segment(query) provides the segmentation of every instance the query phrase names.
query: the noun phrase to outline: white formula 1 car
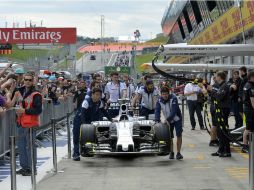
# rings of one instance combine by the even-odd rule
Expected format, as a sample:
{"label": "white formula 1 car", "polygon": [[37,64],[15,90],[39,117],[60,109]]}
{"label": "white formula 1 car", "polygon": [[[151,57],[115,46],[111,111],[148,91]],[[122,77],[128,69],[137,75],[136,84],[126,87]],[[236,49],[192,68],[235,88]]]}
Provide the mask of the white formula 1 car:
{"label": "white formula 1 car", "polygon": [[170,150],[171,136],[170,132],[169,127],[158,123],[157,124],[152,120],[145,120],[144,117],[131,116],[128,109],[129,105],[128,100],[120,100],[120,106],[119,115],[115,118],[115,122],[105,121],[97,121],[90,124],[85,124],[81,125],[80,144],[80,148],[81,156],[88,157],[100,154],[104,155],[129,154],[159,154],[163,155],[167,154]]}

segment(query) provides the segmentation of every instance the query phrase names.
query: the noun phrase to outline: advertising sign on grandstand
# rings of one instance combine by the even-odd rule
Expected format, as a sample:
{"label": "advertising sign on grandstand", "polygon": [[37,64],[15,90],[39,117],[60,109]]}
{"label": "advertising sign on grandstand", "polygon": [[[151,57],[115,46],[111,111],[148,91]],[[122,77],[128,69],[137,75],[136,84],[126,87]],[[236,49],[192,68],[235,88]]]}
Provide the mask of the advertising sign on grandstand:
{"label": "advertising sign on grandstand", "polygon": [[120,67],[110,66],[106,66],[105,69],[105,73],[106,75],[110,75],[110,73],[115,72],[119,72],[121,74],[130,74],[130,67]]}
{"label": "advertising sign on grandstand", "polygon": [[72,44],[76,43],[76,28],[0,28],[0,44],[10,43],[11,44],[30,44],[37,43],[59,43]]}
{"label": "advertising sign on grandstand", "polygon": [[[254,27],[254,2],[252,1],[245,1],[242,8],[241,7],[241,12],[240,14],[240,9],[237,7],[233,7],[230,9],[228,11],[215,21],[201,33],[198,36],[191,40],[190,44],[216,44],[223,43],[239,34],[243,32],[242,22],[244,25],[244,30],[246,30],[250,29]],[[241,14],[242,14],[242,21],[241,18]]]}
{"label": "advertising sign on grandstand", "polygon": [[[246,30],[246,31],[254,27],[254,1],[245,0],[244,2],[243,0],[243,5],[240,10],[238,7],[233,7],[217,19],[202,32],[192,39],[191,40],[191,41],[187,43],[193,45],[204,44],[219,44],[224,43],[228,40],[235,37],[239,34]],[[167,62],[172,63],[182,63],[188,60],[190,58],[188,57],[178,57],[174,56]],[[244,25],[244,29],[242,25],[242,23]],[[242,15],[242,19],[241,17],[241,13]]]}

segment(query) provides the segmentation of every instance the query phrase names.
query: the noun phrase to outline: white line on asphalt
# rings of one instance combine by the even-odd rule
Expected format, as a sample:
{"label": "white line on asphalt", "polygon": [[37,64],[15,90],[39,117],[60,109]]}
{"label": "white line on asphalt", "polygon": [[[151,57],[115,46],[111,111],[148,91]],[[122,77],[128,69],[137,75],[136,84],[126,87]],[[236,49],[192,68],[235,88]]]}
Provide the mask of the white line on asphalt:
{"label": "white line on asphalt", "polygon": [[114,55],[117,55],[117,53],[113,53],[111,56],[111,57],[107,65],[108,66],[110,66],[111,61]]}

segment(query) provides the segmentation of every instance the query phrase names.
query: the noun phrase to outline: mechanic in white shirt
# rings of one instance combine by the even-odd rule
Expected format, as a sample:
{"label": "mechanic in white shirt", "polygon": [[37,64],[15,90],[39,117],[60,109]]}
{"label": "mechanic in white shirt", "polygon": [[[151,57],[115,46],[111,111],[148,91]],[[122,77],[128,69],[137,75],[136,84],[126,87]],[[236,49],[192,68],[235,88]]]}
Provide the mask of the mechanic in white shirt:
{"label": "mechanic in white shirt", "polygon": [[137,85],[136,89],[135,90],[135,94],[138,94],[138,91],[140,87],[145,86],[146,80],[152,80],[152,79],[151,75],[147,74],[147,75],[141,77],[140,80],[140,81]]}
{"label": "mechanic in white shirt", "polygon": [[156,87],[155,88],[152,80],[147,80],[145,84],[145,86],[140,87],[138,91],[138,92],[133,99],[132,104],[133,108],[135,106],[136,102],[140,102],[138,101],[142,98],[141,102],[140,115],[146,117],[147,120],[150,114],[154,114],[154,112],[157,100],[159,93],[158,89]]}
{"label": "mechanic in white shirt", "polygon": [[184,94],[187,98],[187,103],[189,110],[190,119],[192,127],[192,128],[190,129],[195,130],[196,125],[195,116],[194,118],[195,111],[197,115],[200,128],[202,131],[204,128],[203,119],[201,111],[202,111],[202,107],[198,104],[197,97],[198,94],[201,93],[202,93],[202,89],[198,86],[198,79],[195,79],[193,82],[189,83],[186,85],[184,90]]}
{"label": "mechanic in white shirt", "polygon": [[133,84],[130,83],[130,79],[128,75],[124,75],[123,77],[123,81],[126,87],[126,98],[130,99],[130,100],[134,97],[135,93],[135,89],[133,85]]}
{"label": "mechanic in white shirt", "polygon": [[109,106],[108,112],[110,117],[112,118],[116,117],[119,113],[119,107],[113,107],[118,101],[118,99],[125,98],[126,98],[126,86],[125,84],[120,82],[119,79],[119,74],[116,72],[112,72],[110,76],[111,76],[111,82],[108,82],[105,87],[105,93],[108,106],[109,105],[111,105],[111,109]]}

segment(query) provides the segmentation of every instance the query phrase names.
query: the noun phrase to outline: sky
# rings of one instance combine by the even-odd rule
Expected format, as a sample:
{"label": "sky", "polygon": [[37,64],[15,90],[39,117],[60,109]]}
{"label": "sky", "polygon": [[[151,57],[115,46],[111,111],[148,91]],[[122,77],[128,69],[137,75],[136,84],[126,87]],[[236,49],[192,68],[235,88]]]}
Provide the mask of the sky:
{"label": "sky", "polygon": [[0,10],[1,14],[0,19],[0,27],[5,27],[5,23],[7,22],[9,27],[13,27],[13,23],[18,23],[19,27],[24,27],[26,21],[28,26],[30,21],[40,27],[42,20],[42,25],[45,27],[76,27],[78,35],[90,37],[100,37],[101,33],[101,15],[104,15],[105,19],[105,37],[109,37],[128,36],[133,35],[134,30],[139,29],[141,34],[141,39],[149,39],[155,36],[154,35],[162,32],[161,26],[161,22],[164,12],[170,1],[171,0],[25,0],[0,0]]}

